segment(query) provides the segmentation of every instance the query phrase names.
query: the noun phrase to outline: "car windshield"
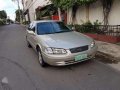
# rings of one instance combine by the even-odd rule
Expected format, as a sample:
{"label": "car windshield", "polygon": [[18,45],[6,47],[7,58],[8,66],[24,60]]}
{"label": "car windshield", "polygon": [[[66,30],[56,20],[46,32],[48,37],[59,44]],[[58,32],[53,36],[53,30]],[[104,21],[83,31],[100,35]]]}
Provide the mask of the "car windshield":
{"label": "car windshield", "polygon": [[64,23],[60,22],[44,22],[42,23],[38,23],[37,26],[37,34],[40,35],[49,34],[60,33],[73,31],[66,26],[65,25]]}

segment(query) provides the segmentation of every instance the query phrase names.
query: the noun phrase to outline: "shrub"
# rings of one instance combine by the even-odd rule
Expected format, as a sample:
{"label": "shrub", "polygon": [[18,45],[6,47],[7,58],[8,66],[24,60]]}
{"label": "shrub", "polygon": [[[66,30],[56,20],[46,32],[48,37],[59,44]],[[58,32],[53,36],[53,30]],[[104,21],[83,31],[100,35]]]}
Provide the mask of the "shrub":
{"label": "shrub", "polygon": [[6,24],[6,20],[0,19],[0,25],[5,25]]}
{"label": "shrub", "polygon": [[75,30],[82,33],[97,33],[98,31],[99,25],[101,25],[100,21],[99,23],[98,20],[96,20],[93,24],[89,21],[84,23],[80,25],[76,24],[77,25],[67,25],[70,27],[75,27]]}

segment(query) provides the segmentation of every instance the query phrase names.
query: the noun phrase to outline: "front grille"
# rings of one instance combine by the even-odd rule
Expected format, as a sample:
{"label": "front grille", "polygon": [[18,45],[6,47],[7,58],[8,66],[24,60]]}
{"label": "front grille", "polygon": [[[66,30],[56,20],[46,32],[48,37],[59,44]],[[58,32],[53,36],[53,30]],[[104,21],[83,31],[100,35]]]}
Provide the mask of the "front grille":
{"label": "front grille", "polygon": [[80,47],[70,49],[71,53],[76,53],[88,50],[88,45]]}

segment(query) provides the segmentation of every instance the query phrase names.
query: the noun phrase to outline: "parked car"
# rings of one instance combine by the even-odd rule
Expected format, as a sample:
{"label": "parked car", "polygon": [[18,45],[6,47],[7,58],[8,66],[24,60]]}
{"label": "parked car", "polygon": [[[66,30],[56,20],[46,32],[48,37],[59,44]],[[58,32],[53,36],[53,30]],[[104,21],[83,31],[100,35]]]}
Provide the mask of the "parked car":
{"label": "parked car", "polygon": [[95,55],[97,50],[97,47],[94,40],[91,38],[82,34],[72,30],[68,27],[62,22],[58,21],[46,20],[42,20],[40,21],[33,21],[29,26],[27,30],[26,37],[26,39],[28,47],[33,47],[33,49],[35,49],[38,54],[38,59],[41,65],[41,66],[45,66],[47,64],[57,66],[61,66],[66,65],[73,64],[88,60],[92,59]]}

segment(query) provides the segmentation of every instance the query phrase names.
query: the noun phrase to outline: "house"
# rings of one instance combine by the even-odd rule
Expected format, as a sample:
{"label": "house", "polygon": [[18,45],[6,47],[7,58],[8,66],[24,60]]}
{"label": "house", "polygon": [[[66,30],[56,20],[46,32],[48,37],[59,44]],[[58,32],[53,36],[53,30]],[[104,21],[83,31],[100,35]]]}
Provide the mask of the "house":
{"label": "house", "polygon": [[45,6],[50,3],[49,0],[22,0],[23,8],[26,21],[29,21],[30,22],[35,20],[36,18],[36,11],[34,11],[38,8]]}
{"label": "house", "polygon": [[[50,18],[47,17],[49,16],[45,15],[44,16],[42,19],[48,19],[56,20],[60,20],[65,19],[63,20],[66,24],[67,22],[67,14],[65,13],[61,13],[59,9],[53,6],[49,0],[22,0],[23,8],[25,19],[26,21],[30,22],[36,20],[40,20],[40,14],[42,14],[42,12],[46,14],[48,13],[52,13],[53,14],[49,15]],[[51,10],[46,12],[47,9]],[[61,19],[60,15],[63,16]],[[39,18],[38,16],[39,13]]]}
{"label": "house", "polygon": [[[97,1],[91,4],[90,3],[89,10],[86,9],[86,6],[80,6],[78,10],[77,11],[75,23],[78,24],[82,24],[82,23],[87,21],[88,20],[92,21],[90,22],[95,22],[97,20],[103,24],[104,18],[103,11],[103,7],[101,1],[102,0],[97,0]],[[49,0],[22,0],[23,2],[21,3],[23,3],[25,18],[26,16],[26,21],[32,21],[36,19],[36,11],[35,11],[38,7],[40,10],[40,8],[45,6],[51,3]],[[112,0],[114,1],[108,18],[109,25],[120,25],[120,19],[119,21],[120,17],[119,19],[120,13],[120,0]],[[70,24],[72,22],[71,17],[72,11],[70,8],[67,12],[67,23]]]}

